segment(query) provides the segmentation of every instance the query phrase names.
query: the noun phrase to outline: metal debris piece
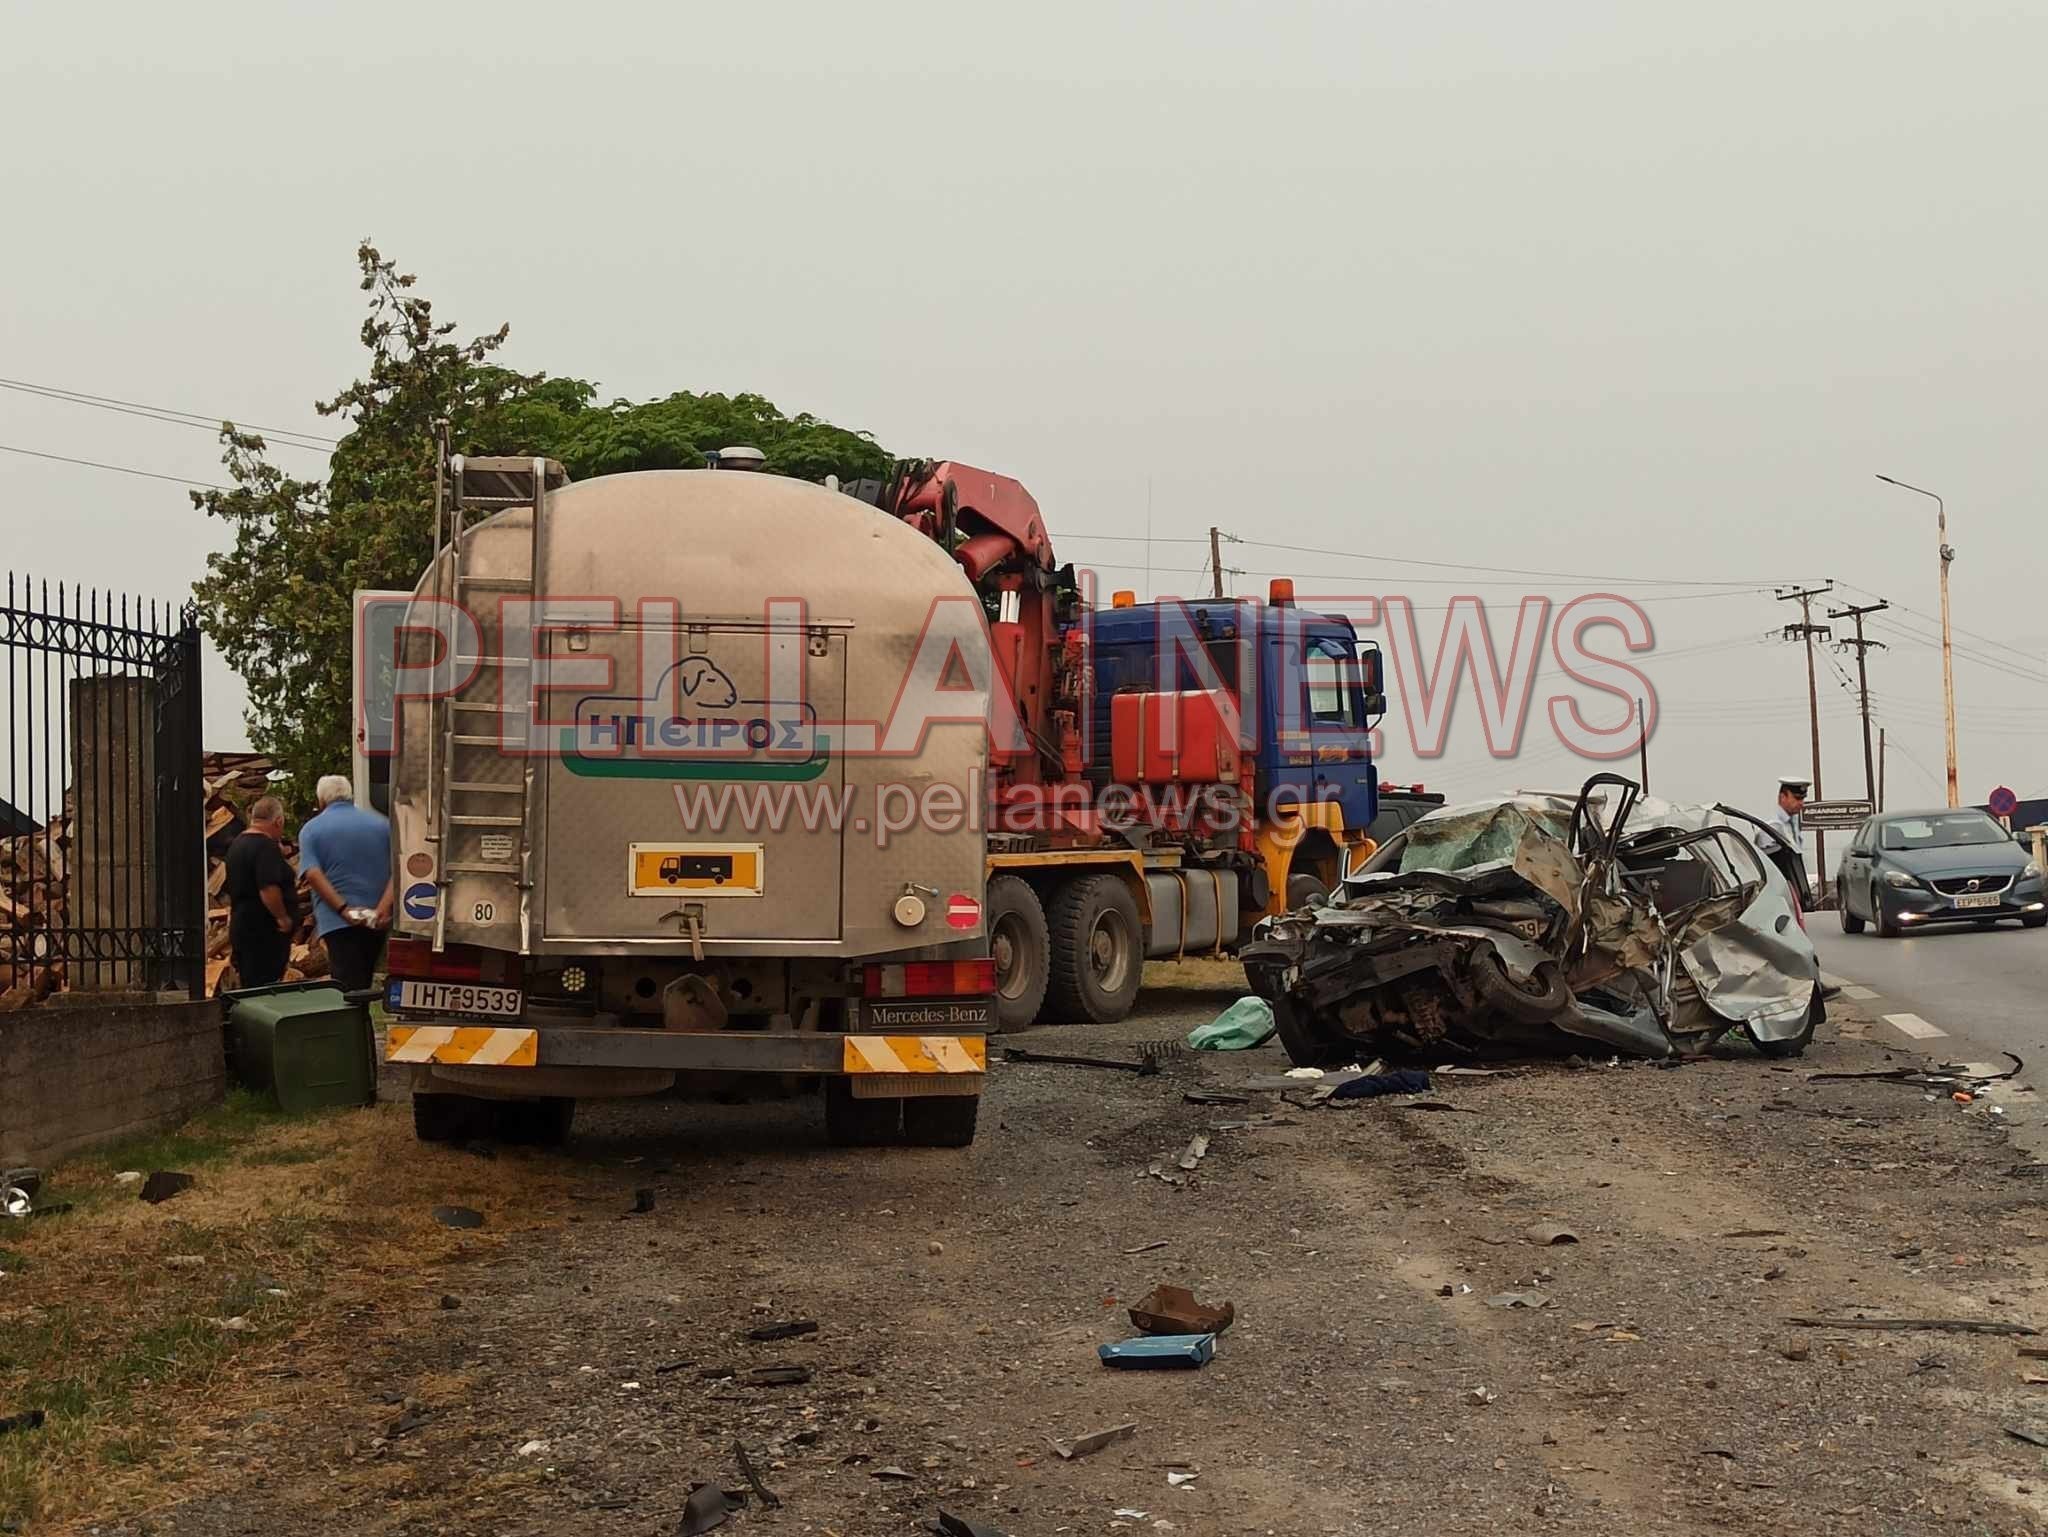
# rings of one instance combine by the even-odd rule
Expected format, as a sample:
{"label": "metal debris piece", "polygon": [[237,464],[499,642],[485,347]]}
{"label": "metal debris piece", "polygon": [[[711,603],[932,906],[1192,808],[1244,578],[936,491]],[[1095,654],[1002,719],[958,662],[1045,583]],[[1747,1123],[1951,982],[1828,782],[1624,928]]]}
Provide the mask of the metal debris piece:
{"label": "metal debris piece", "polygon": [[654,1189],[646,1187],[636,1188],[634,1195],[634,1203],[628,1215],[648,1214],[655,1210],[656,1200],[656,1193]]}
{"label": "metal debris piece", "polygon": [[1169,1471],[1166,1475],[1169,1486],[1176,1488],[1182,1488],[1190,1484],[1199,1477],[1199,1473],[1192,1471]]}
{"label": "metal debris piece", "polygon": [[876,1469],[871,1472],[871,1478],[883,1481],[914,1481],[914,1475],[903,1468],[891,1465]]}
{"label": "metal debris piece", "polygon": [[1168,1336],[1147,1336],[1101,1345],[1097,1353],[1105,1366],[1118,1369],[1150,1369],[1199,1368],[1213,1358],[1215,1341],[1214,1334]]}
{"label": "metal debris piece", "polygon": [[33,1214],[34,1209],[30,1193],[19,1186],[0,1187],[0,1214],[8,1218],[25,1219]]}
{"label": "metal debris piece", "polygon": [[1090,1455],[1124,1439],[1134,1436],[1139,1427],[1137,1422],[1126,1422],[1080,1436],[1067,1443],[1047,1437],[1047,1445],[1063,1460],[1070,1461]]}
{"label": "metal debris piece", "polygon": [[485,1219],[481,1213],[472,1208],[452,1205],[441,1205],[433,1208],[432,1217],[443,1226],[458,1229],[474,1229],[483,1227]]}
{"label": "metal debris piece", "polygon": [[192,1187],[196,1182],[195,1177],[188,1173],[158,1170],[149,1174],[143,1184],[139,1199],[151,1204],[159,1204]]}
{"label": "metal debris piece", "polygon": [[2032,1326],[2000,1321],[1956,1319],[1866,1318],[1832,1318],[1792,1317],[1784,1321],[1789,1325],[1798,1327],[1900,1332],[1919,1331],[2025,1336],[2037,1336],[2040,1331]]}
{"label": "metal debris piece", "polygon": [[1199,1303],[1190,1289],[1176,1285],[1160,1284],[1128,1310],[1134,1327],[1149,1335],[1178,1335],[1219,1334],[1227,1330],[1235,1320],[1234,1304],[1227,1302],[1217,1307]]}
{"label": "metal debris piece", "polygon": [[779,1341],[816,1334],[820,1327],[818,1321],[807,1319],[797,1319],[761,1326],[747,1331],[746,1337],[752,1341],[763,1342]]}
{"label": "metal debris piece", "polygon": [[1551,1298],[1538,1292],[1520,1291],[1511,1291],[1497,1294],[1486,1299],[1486,1305],[1491,1308],[1510,1309],[1514,1308],[1539,1309],[1550,1305]]}
{"label": "metal debris piece", "polygon": [[712,1484],[693,1485],[685,1505],[678,1530],[679,1537],[698,1537],[721,1526],[744,1506],[744,1499],[729,1491]]}
{"label": "metal debris piece", "polygon": [[763,1481],[742,1441],[736,1440],[734,1444],[734,1454],[743,1475],[763,1508],[771,1510],[781,1508],[783,1501]]}
{"label": "metal debris piece", "polygon": [[2048,1434],[2025,1427],[2009,1425],[2003,1428],[2008,1436],[2035,1447],[2048,1448]]}
{"label": "metal debris piece", "polygon": [[791,1365],[778,1365],[753,1368],[746,1373],[744,1384],[751,1387],[792,1386],[809,1382],[813,1374],[810,1367]]}
{"label": "metal debris piece", "polygon": [[941,1509],[929,1529],[939,1537],[1008,1537],[1005,1532],[996,1527],[957,1516]]}
{"label": "metal debris piece", "polygon": [[1006,1045],[1003,1049],[1005,1062],[1053,1065],[1067,1065],[1133,1072],[1142,1076],[1156,1075],[1160,1070],[1158,1053],[1149,1054],[1136,1061],[1095,1057],[1075,1054],[1045,1052]]}
{"label": "metal debris piece", "polygon": [[1183,1095],[1184,1102],[1192,1104],[1219,1106],[1244,1105],[1250,1102],[1249,1094],[1219,1090],[1193,1089],[1185,1091]]}
{"label": "metal debris piece", "polygon": [[1579,1243],[1580,1239],[1574,1231],[1564,1225],[1553,1223],[1536,1223],[1525,1229],[1524,1235],[1529,1242],[1538,1246],[1550,1246]]}
{"label": "metal debris piece", "polygon": [[1752,1239],[1789,1236],[1784,1230],[1768,1229],[1740,1229],[1717,1235],[1723,1239]]}
{"label": "metal debris piece", "polygon": [[1169,1245],[1170,1240],[1156,1240],[1122,1251],[1126,1256],[1134,1256],[1164,1248]]}

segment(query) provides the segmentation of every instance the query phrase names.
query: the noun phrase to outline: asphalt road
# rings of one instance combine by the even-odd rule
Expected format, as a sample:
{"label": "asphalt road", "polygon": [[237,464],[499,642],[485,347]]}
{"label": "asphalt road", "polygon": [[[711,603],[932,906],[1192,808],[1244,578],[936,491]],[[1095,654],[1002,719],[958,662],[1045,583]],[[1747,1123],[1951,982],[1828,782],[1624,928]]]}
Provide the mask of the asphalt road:
{"label": "asphalt road", "polygon": [[1899,1037],[1941,1059],[1996,1062],[1999,1051],[2021,1054],[2032,1069],[2048,1072],[2048,929],[2026,931],[2010,921],[1986,932],[1970,926],[1922,931],[1891,940],[1877,938],[1869,929],[1857,937],[1842,934],[1835,913],[1812,914],[1810,931],[1826,972],[1849,985],[1847,994]]}

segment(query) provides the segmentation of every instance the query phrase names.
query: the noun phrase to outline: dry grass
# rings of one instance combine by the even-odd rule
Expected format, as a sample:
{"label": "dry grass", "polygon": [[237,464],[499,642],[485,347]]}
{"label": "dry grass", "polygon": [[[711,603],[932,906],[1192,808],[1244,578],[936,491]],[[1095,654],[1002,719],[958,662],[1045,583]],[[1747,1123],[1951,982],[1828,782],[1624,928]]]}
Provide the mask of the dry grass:
{"label": "dry grass", "polygon": [[[417,1298],[433,1267],[487,1256],[508,1235],[537,1224],[573,1183],[574,1166],[554,1156],[503,1152],[495,1159],[416,1144],[404,1104],[289,1119],[240,1098],[165,1137],[93,1153],[48,1172],[40,1203],[73,1202],[71,1213],[6,1224],[0,1242],[0,1416],[42,1408],[44,1427],[0,1436],[0,1530],[53,1528],[109,1510],[147,1508],[175,1488],[190,1491],[219,1468],[219,1425],[279,1409],[303,1416],[307,1389],[360,1346],[364,1299]],[[199,1184],[161,1206],[147,1205],[113,1179],[119,1169],[192,1171]],[[444,1202],[474,1206],[488,1218],[483,1230],[455,1231],[433,1222],[431,1207]],[[229,1329],[214,1320],[238,1318],[247,1328]]]}

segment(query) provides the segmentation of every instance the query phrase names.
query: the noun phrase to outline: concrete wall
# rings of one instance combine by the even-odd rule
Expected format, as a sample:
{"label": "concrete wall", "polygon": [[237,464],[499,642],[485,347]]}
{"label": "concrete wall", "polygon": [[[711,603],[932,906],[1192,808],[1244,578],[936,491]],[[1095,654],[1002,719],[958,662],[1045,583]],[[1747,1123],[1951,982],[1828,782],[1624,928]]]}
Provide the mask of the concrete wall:
{"label": "concrete wall", "polygon": [[111,1001],[105,997],[60,996],[41,1006],[0,1016],[0,1163],[46,1165],[88,1146],[170,1128],[225,1097],[226,1082],[222,1021],[218,1002]]}

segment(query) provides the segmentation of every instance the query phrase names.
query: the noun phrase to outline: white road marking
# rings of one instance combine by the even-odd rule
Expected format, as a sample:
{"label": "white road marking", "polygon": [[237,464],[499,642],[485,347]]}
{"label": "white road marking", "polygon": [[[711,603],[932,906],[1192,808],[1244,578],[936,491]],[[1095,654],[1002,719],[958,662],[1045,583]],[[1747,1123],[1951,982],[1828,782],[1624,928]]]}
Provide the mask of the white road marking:
{"label": "white road marking", "polygon": [[1946,1036],[1948,1032],[1931,1024],[1916,1014],[1910,1013],[1885,1014],[1885,1021],[1907,1036],[1919,1039],[1926,1039]]}
{"label": "white road marking", "polygon": [[1855,984],[1844,984],[1841,989],[1844,996],[1860,1001],[1866,1001],[1877,998],[1879,994],[1873,989]]}
{"label": "white road marking", "polygon": [[1846,989],[1853,985],[1846,979],[1823,969],[1820,974],[1823,984],[1832,988]]}

